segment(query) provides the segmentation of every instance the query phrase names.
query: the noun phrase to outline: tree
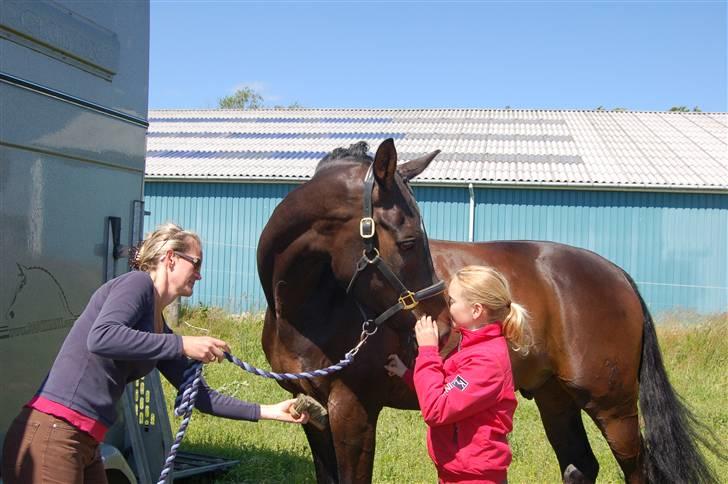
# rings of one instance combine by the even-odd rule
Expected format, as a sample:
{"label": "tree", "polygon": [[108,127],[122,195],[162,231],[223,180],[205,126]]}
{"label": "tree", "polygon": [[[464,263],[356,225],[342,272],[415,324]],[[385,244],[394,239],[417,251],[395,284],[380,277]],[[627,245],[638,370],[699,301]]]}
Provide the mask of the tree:
{"label": "tree", "polygon": [[231,95],[222,97],[218,101],[218,106],[222,109],[257,109],[263,107],[263,97],[253,89],[247,86],[238,89]]}
{"label": "tree", "polygon": [[[682,105],[680,106],[674,106],[669,109],[670,112],[691,112],[691,110],[686,106]],[[702,112],[702,111],[698,106],[694,106],[692,112]]]}
{"label": "tree", "polygon": [[301,109],[305,107],[302,105],[297,101],[296,101],[291,104],[287,106],[280,105],[276,105],[272,108],[278,110],[295,109]]}

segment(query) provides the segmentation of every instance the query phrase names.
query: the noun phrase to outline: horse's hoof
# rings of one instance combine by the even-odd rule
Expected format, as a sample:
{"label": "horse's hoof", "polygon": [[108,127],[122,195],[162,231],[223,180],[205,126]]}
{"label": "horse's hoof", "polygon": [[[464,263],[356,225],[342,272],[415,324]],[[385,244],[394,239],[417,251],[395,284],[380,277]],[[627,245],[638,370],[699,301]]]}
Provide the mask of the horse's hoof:
{"label": "horse's hoof", "polygon": [[592,482],[577,468],[573,464],[569,464],[565,470],[563,474],[563,482],[566,484],[588,484]]}

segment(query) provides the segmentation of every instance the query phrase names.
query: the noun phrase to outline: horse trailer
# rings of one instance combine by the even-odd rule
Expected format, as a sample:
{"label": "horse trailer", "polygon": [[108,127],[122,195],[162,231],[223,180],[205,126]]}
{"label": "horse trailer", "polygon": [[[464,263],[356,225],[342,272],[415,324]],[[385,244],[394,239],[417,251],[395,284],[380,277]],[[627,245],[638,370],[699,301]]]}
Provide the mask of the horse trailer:
{"label": "horse trailer", "polygon": [[[107,280],[128,270],[125,248],[141,239],[144,219],[143,190],[147,122],[149,35],[149,4],[145,1],[124,2],[46,1],[1,0],[0,11],[0,267],[0,373],[3,387],[0,397],[0,447],[9,423],[40,386],[69,330],[95,289]],[[156,479],[171,441],[171,431],[157,372],[129,385],[119,410],[120,420],[110,429],[101,449],[110,482],[151,482]],[[228,466],[234,462],[182,453],[178,458],[173,476],[180,477]]]}

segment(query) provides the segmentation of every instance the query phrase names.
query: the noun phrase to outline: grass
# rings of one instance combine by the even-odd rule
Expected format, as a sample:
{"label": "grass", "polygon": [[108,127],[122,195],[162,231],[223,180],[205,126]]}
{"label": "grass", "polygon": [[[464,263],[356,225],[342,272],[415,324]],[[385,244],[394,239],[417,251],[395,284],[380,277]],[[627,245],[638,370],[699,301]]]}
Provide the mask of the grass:
{"label": "grass", "polygon": [[[185,450],[237,459],[242,463],[222,474],[177,481],[185,483],[234,482],[265,483],[315,483],[313,464],[303,431],[293,425],[267,421],[257,423],[239,422],[208,416],[195,411],[183,444]],[[728,313],[702,317],[695,314],[676,312],[660,316],[658,336],[672,384],[706,426],[713,430],[724,453],[728,437],[728,409],[724,403],[728,381]],[[436,474],[427,454],[425,442],[425,426],[417,411],[400,411],[386,408],[379,419],[373,482],[436,483]],[[509,472],[509,483],[560,482],[560,475],[555,456],[547,441],[535,403],[520,397],[510,441],[514,457]],[[259,317],[232,317],[216,309],[203,308],[184,312],[181,319],[208,332],[182,324],[174,330],[182,334],[207,334],[227,340],[236,355],[255,366],[268,369],[259,341],[262,324]],[[272,380],[253,376],[227,363],[205,366],[205,377],[212,387],[243,400],[272,404],[290,396]],[[599,482],[623,482],[623,477],[603,437],[589,418],[584,420],[593,450],[600,464]],[[719,476],[728,476],[728,463],[706,452],[708,460]],[[163,380],[170,416],[175,390]],[[172,417],[173,432],[179,426],[179,419]]]}

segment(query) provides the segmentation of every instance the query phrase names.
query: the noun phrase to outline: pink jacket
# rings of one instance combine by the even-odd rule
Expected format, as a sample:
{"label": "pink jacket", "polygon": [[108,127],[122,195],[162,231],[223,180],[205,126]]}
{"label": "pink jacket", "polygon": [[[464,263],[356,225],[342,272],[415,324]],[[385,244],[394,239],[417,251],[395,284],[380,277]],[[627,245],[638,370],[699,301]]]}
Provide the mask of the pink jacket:
{"label": "pink jacket", "polygon": [[[435,346],[420,346],[414,370],[413,380],[423,417],[428,426],[428,449],[442,482],[503,482],[512,457],[506,436],[512,429],[512,420],[517,405],[507,343],[503,336],[500,323],[493,323],[474,331],[461,328],[462,338],[459,348],[443,362]],[[409,372],[404,376],[406,381],[410,380]]]}

